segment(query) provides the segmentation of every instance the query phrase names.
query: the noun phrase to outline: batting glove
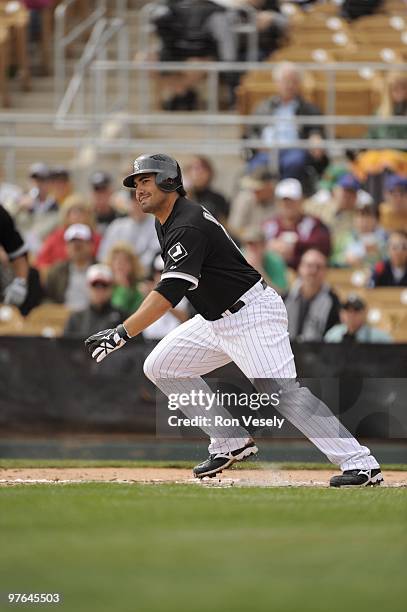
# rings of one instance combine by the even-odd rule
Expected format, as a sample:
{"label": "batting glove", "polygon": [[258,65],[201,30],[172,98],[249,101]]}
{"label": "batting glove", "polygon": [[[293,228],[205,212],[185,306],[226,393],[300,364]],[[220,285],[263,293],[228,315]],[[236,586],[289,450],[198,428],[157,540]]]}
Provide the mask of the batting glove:
{"label": "batting glove", "polygon": [[115,328],[103,330],[91,336],[85,340],[85,345],[92,358],[96,360],[99,364],[106,356],[122,347],[130,338],[125,328],[122,324]]}
{"label": "batting glove", "polygon": [[6,304],[19,306],[23,304],[27,296],[28,289],[26,280],[20,277],[16,277],[6,288],[4,292],[4,303]]}

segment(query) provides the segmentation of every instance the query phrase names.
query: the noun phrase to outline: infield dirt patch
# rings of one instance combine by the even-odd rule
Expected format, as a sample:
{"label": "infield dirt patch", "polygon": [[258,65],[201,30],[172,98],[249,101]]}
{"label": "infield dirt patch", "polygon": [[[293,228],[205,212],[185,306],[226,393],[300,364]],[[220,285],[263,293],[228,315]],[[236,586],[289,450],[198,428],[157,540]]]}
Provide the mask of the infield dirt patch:
{"label": "infield dirt patch", "polygon": [[[96,468],[16,468],[0,469],[0,486],[20,484],[54,483],[107,482],[155,484],[166,483],[201,483],[192,477],[192,470],[176,468],[128,468],[98,467]],[[274,487],[279,486],[298,487],[303,486],[326,487],[332,475],[340,473],[336,470],[257,470],[231,469],[226,471],[217,478],[205,479],[204,483],[215,485],[234,486],[251,486]],[[384,471],[385,482],[383,486],[400,487],[407,487],[407,472],[391,471]]]}

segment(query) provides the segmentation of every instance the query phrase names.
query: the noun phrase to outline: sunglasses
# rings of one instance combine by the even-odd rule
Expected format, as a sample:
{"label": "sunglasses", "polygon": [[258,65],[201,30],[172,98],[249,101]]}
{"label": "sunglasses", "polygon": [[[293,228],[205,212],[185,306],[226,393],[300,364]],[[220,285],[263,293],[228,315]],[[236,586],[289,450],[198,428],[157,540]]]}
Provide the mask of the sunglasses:
{"label": "sunglasses", "polygon": [[111,287],[111,285],[112,284],[101,281],[96,281],[92,283],[91,282],[91,287],[101,289],[101,288],[106,289]]}

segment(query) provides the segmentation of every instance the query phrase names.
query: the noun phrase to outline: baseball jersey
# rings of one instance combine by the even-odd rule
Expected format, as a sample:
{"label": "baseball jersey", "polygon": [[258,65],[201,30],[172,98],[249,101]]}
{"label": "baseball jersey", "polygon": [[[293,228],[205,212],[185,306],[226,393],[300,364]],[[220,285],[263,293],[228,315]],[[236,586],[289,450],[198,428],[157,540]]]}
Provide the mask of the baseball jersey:
{"label": "baseball jersey", "polygon": [[26,253],[27,249],[21,236],[15,227],[14,221],[4,207],[0,205],[0,245],[3,247],[11,261]]}
{"label": "baseball jersey", "polygon": [[216,320],[261,278],[260,274],[247,262],[242,253],[219,222],[202,206],[181,196],[175,203],[172,211],[163,226],[156,219],[156,230],[161,247],[164,266],[161,279],[180,279],[188,281],[191,285],[186,295],[198,313],[208,320]]}

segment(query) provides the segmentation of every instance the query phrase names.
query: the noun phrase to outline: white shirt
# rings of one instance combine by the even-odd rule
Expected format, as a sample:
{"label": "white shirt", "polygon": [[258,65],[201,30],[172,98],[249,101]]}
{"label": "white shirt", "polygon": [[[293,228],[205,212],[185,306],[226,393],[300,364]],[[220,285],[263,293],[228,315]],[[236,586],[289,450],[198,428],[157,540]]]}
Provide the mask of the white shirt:
{"label": "white shirt", "polygon": [[[167,311],[163,316],[145,329],[142,333],[143,337],[148,340],[159,340],[163,338],[171,331],[180,325],[180,321],[171,311]],[[187,310],[188,300],[184,297],[175,308],[185,311]]]}
{"label": "white shirt", "polygon": [[69,270],[69,274],[68,285],[65,294],[65,299],[64,303],[66,307],[73,311],[83,310],[87,307],[89,303],[88,290],[86,276],[87,268],[78,268],[74,265],[70,265]]}
{"label": "white shirt", "polygon": [[115,244],[119,242],[125,242],[132,248],[145,268],[149,268],[155,255],[161,250],[156,233],[154,216],[150,215],[146,215],[141,221],[137,221],[130,217],[123,218],[114,220],[107,228],[99,248],[97,256],[99,261],[104,261]]}
{"label": "white shirt", "polygon": [[265,127],[262,132],[262,139],[268,144],[273,144],[277,142],[281,144],[290,144],[298,138],[298,131],[297,126],[294,121],[289,120],[295,117],[297,103],[296,99],[291,101],[286,103],[281,103],[273,112],[273,117],[280,117],[282,120],[273,125]]}

